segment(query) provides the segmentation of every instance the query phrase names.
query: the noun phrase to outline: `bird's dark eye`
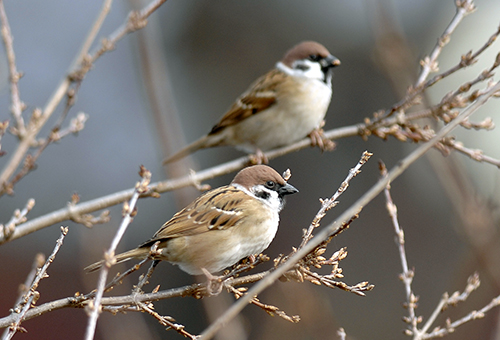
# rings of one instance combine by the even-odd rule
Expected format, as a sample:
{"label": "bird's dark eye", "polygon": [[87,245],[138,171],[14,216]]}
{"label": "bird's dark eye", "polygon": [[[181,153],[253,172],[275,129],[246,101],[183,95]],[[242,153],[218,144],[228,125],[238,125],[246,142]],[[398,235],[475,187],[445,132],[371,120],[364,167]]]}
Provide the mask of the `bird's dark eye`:
{"label": "bird's dark eye", "polygon": [[310,55],[309,58],[311,61],[319,61],[320,57],[318,55],[312,54],[314,55]]}
{"label": "bird's dark eye", "polygon": [[276,184],[275,182],[271,181],[267,181],[265,184],[266,187],[270,189],[274,189]]}

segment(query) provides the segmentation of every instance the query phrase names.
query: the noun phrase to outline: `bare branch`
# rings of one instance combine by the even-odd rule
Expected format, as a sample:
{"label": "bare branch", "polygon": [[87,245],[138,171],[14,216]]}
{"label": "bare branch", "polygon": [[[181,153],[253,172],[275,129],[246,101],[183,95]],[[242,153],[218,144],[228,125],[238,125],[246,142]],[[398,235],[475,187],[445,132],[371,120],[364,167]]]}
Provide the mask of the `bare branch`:
{"label": "bare branch", "polygon": [[[255,305],[259,307],[265,311],[272,316],[276,315],[282,318],[287,321],[294,323],[298,323],[300,321],[300,317],[296,315],[292,316],[287,315],[284,311],[280,310],[278,307],[262,303],[256,296],[250,302]],[[248,289],[244,287],[237,289],[230,285],[226,284],[225,286],[228,291],[234,294],[237,300],[243,296],[244,296],[244,292]]]}
{"label": "bare branch", "polygon": [[449,318],[446,321],[446,328],[437,327],[430,333],[426,333],[440,314],[449,306],[454,306],[458,303],[466,300],[472,292],[478,288],[480,284],[478,273],[476,273],[469,278],[466,287],[462,293],[456,292],[449,296],[448,293],[443,294],[442,298],[433,312],[431,316],[422,329],[412,334],[414,340],[430,339],[444,336],[455,331],[455,328],[469,321],[476,319],[483,318],[486,312],[495,307],[500,305],[500,296],[496,297],[487,305],[478,311],[473,311],[464,317],[452,323]]}
{"label": "bare branch", "polygon": [[7,59],[8,59],[10,83],[11,101],[11,111],[17,125],[11,129],[20,139],[23,139],[26,133],[26,129],[22,115],[22,113],[25,108],[25,104],[21,101],[18,83],[23,74],[17,71],[14,48],[13,47],[13,38],[8,21],[4,6],[3,0],[0,0],[0,10],[1,32],[3,41],[6,51]]}
{"label": "bare branch", "polygon": [[139,173],[142,178],[142,180],[136,184],[135,191],[129,202],[124,204],[123,212],[124,217],[120,226],[108,250],[104,255],[104,263],[101,268],[94,300],[89,306],[89,320],[86,331],[85,340],[93,340],[98,318],[101,311],[101,302],[104,291],[105,291],[107,275],[111,266],[116,263],[115,251],[129,224],[132,222],[133,218],[136,214],[136,204],[141,194],[145,193],[149,190],[148,186],[150,183],[151,173],[141,165],[141,169]]}
{"label": "bare branch", "polygon": [[152,303],[146,304],[142,302],[137,303],[138,308],[139,308],[152,316],[162,325],[167,327],[167,329],[172,329],[176,331],[180,334],[187,338],[194,340],[197,337],[189,333],[183,328],[186,328],[182,325],[175,323],[175,321],[172,317],[168,317],[162,316],[154,310],[154,307]]}
{"label": "bare branch", "polygon": [[320,209],[314,218],[311,224],[308,229],[304,232],[303,239],[298,249],[300,249],[313,237],[312,233],[315,228],[319,227],[321,219],[325,216],[326,212],[338,204],[337,200],[340,196],[348,187],[350,182],[356,175],[360,173],[360,169],[369,159],[373,154],[365,151],[362,156],[360,160],[356,166],[350,170],[348,175],[334,194],[330,199],[319,199],[322,205]]}
{"label": "bare branch", "polygon": [[[387,207],[390,216],[395,230],[403,271],[400,277],[404,284],[406,289],[406,295],[407,301],[405,306],[408,310],[409,316],[402,319],[411,326],[405,332],[406,335],[413,336],[414,340],[430,339],[443,336],[453,332],[460,325],[471,320],[484,317],[484,313],[490,309],[500,304],[500,296],[494,299],[485,307],[479,312],[473,311],[463,318],[452,323],[448,318],[446,328],[438,327],[428,334],[427,332],[440,314],[449,306],[454,306],[460,302],[465,301],[473,291],[479,287],[480,281],[477,273],[470,277],[463,293],[455,292],[451,297],[445,293],[430,317],[422,328],[418,330],[418,324],[422,322],[422,317],[417,317],[415,311],[418,302],[418,298],[412,291],[411,285],[414,275],[414,271],[408,269],[405,247],[404,233],[398,222],[397,213],[397,207],[393,202],[390,193],[390,183],[388,183],[385,192]],[[381,162],[380,167],[383,178],[387,176],[387,171],[384,164]]]}
{"label": "bare branch", "polygon": [[9,121],[8,120],[4,120],[6,121],[0,122],[0,157],[4,155],[5,153],[6,152],[2,150],[1,144],[1,140],[7,129],[9,125]]}
{"label": "bare branch", "polygon": [[496,166],[500,169],[500,160],[491,157],[483,154],[483,151],[478,149],[471,149],[464,146],[462,142],[457,141],[452,138],[447,138],[443,140],[443,144],[452,148],[459,152],[464,154],[468,156],[475,161],[488,163]]}
{"label": "bare branch", "polygon": [[61,130],[60,129],[60,125],[64,116],[61,116],[61,121],[57,123],[52,129],[47,138],[39,140],[38,144],[40,144],[35,152],[27,156],[21,170],[7,183],[3,183],[3,189],[0,189],[0,194],[1,196],[2,190],[12,195],[14,185],[18,182],[30,172],[36,168],[36,162],[46,148],[52,143],[60,140],[64,137],[70,134],[76,134],[84,128],[86,120],[88,119],[88,115],[84,113],[79,113],[76,117],[71,120],[69,126]]}
{"label": "bare branch", "polygon": [[32,197],[27,203],[23,210],[16,209],[13,215],[9,221],[6,225],[0,224],[0,238],[8,239],[14,233],[16,226],[17,226],[27,221],[27,214],[32,210],[35,204],[35,201]]}
{"label": "bare branch", "polygon": [[38,270],[27,292],[23,297],[21,302],[12,312],[15,321],[10,324],[8,332],[4,334],[2,340],[10,340],[18,330],[23,330],[20,325],[29,309],[35,304],[41,294],[36,290],[40,281],[44,278],[49,277],[46,273],[49,266],[54,260],[56,255],[59,250],[68,231],[68,227],[61,227],[61,235],[57,241],[53,251],[43,266],[43,267]]}
{"label": "bare branch", "polygon": [[460,0],[456,2],[457,10],[454,17],[439,39],[436,45],[431,53],[429,57],[424,58],[421,62],[422,67],[423,67],[421,72],[416,83],[416,87],[422,84],[425,80],[430,72],[437,71],[438,67],[437,64],[437,60],[443,48],[450,40],[451,35],[456,28],[465,16],[471,13],[475,10],[475,6],[472,0]]}
{"label": "bare branch", "polygon": [[[423,62],[423,68],[418,80],[415,85],[407,90],[407,95],[397,103],[392,106],[391,109],[379,112],[374,115],[373,122],[367,122],[368,125],[378,124],[384,118],[391,116],[397,112],[403,112],[408,108],[420,102],[420,96],[425,90],[440,80],[451,75],[459,70],[471,65],[477,61],[477,57],[490,47],[500,34],[500,26],[495,33],[491,36],[485,44],[474,53],[471,51],[462,56],[460,62],[455,66],[450,69],[435,76],[424,83],[425,80],[431,71],[437,71],[437,61],[431,57],[427,57]],[[453,24],[453,31],[456,26],[453,22],[457,23],[457,18],[463,18],[460,13],[464,10],[460,8],[465,8],[468,13],[472,12],[475,8],[471,0],[457,0],[457,13],[449,26],[438,41],[436,47],[439,51],[434,50],[430,55],[436,54],[436,59],[442,48],[438,46],[443,42],[449,41],[449,34],[446,33],[449,27]],[[498,55],[495,64],[497,68]]]}
{"label": "bare branch", "polygon": [[[404,318],[404,321],[410,325],[410,329],[406,333],[407,335],[418,334],[418,324],[422,319],[416,316],[415,311],[418,301],[418,297],[413,293],[411,285],[414,277],[414,270],[410,270],[408,267],[408,263],[406,255],[404,233],[403,229],[400,227],[397,214],[397,208],[392,199],[390,192],[390,183],[389,181],[384,191],[386,202],[386,206],[393,225],[396,236],[396,241],[398,248],[403,271],[400,277],[405,286],[406,294],[406,304],[405,306],[408,310],[409,316]],[[384,163],[380,162],[379,164],[382,177],[387,177],[387,170]]]}
{"label": "bare branch", "polygon": [[[20,312],[22,307],[21,303],[24,297],[29,291],[29,289],[39,270],[43,265],[46,260],[44,255],[42,253],[38,253],[35,257],[35,259],[33,263],[32,268],[27,277],[25,283],[20,285],[20,295],[14,304],[15,308],[10,310],[11,314],[15,316],[13,313],[15,312],[18,313]],[[10,331],[10,328],[6,328],[1,338],[4,339]]]}
{"label": "bare branch", "polygon": [[440,338],[444,336],[454,332],[457,327],[467,322],[477,319],[483,318],[488,311],[495,307],[500,306],[500,296],[497,296],[487,305],[478,311],[472,311],[467,315],[460,319],[453,322],[449,319],[446,320],[446,328],[438,327],[429,334],[425,334],[420,338],[425,339]]}
{"label": "bare branch", "polygon": [[130,33],[143,28],[147,25],[147,20],[150,15],[159,8],[159,7],[168,0],[153,0],[140,11],[130,11],[125,22],[106,38],[101,41],[101,46],[91,53],[87,60],[81,64],[79,69],[73,71],[70,76],[73,80],[82,79],[91,68],[93,63],[104,54],[113,50],[117,42]]}

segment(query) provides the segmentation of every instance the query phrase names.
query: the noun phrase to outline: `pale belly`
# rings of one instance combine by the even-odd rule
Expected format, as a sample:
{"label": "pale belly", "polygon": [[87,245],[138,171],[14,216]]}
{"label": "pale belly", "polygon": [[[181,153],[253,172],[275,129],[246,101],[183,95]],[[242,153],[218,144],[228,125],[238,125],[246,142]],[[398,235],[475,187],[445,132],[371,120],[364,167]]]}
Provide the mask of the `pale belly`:
{"label": "pale belly", "polygon": [[192,275],[198,275],[203,274],[201,267],[207,270],[211,273],[219,272],[244,258],[254,254],[258,254],[267,248],[273,239],[277,231],[279,222],[279,216],[277,212],[271,218],[243,230],[238,227],[238,231],[232,230],[219,230],[198,235],[195,237],[182,237],[171,240],[172,244],[166,255],[166,260],[177,265],[184,271]]}
{"label": "pale belly", "polygon": [[325,117],[330,101],[332,92],[330,88],[323,83],[314,80],[314,85],[308,84],[307,89],[287,96],[288,100],[283,100],[277,99],[277,103],[272,106],[264,112],[259,113],[247,119],[234,127],[233,132],[236,147],[244,151],[251,153],[255,152],[256,148],[265,151],[290,144],[304,138],[314,130],[318,128]]}

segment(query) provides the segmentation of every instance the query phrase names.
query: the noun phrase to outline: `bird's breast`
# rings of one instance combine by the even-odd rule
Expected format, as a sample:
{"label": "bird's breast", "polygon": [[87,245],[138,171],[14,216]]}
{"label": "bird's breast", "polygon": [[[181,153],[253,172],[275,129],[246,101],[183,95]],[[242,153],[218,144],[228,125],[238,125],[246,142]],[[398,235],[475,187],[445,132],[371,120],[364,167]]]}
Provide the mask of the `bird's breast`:
{"label": "bird's breast", "polygon": [[293,143],[305,137],[311,132],[319,127],[325,116],[331,99],[332,93],[331,87],[323,82],[313,79],[297,79],[293,86],[284,86],[278,93],[275,103],[265,110],[243,121],[234,127],[233,134],[236,147],[250,153],[255,152],[256,148],[265,151]]}
{"label": "bird's breast", "polygon": [[260,253],[267,248],[275,236],[278,228],[279,220],[279,213],[271,211],[268,207],[263,206],[257,217],[255,215],[234,227],[222,230],[214,230],[200,234],[175,238],[169,241],[166,251],[168,252],[167,259],[168,261],[178,265],[181,269],[190,274],[197,275],[202,274],[201,267],[212,273],[219,272],[226,268],[251,255]]}

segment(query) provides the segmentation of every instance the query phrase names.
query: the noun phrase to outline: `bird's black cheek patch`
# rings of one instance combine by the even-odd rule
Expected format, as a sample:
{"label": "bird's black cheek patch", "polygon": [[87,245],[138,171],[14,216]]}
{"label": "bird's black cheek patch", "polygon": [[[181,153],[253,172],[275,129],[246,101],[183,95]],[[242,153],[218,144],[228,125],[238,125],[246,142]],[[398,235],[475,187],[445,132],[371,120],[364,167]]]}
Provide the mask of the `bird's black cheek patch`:
{"label": "bird's black cheek patch", "polygon": [[259,191],[261,192],[256,192],[256,196],[265,200],[267,200],[270,196],[270,194],[269,193],[264,191]]}

